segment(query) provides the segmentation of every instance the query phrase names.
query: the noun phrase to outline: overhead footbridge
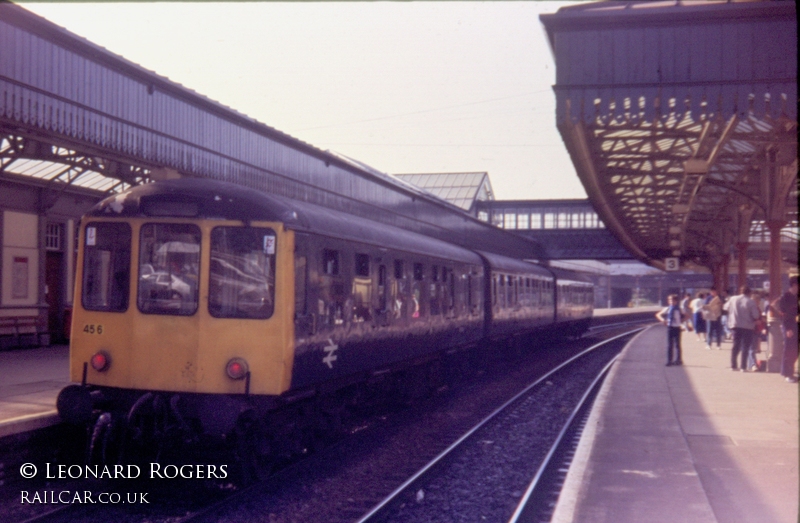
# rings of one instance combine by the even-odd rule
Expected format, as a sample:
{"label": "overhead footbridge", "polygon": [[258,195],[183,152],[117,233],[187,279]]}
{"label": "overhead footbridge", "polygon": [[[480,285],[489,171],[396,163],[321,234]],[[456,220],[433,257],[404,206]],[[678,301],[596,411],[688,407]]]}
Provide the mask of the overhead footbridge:
{"label": "overhead footbridge", "polygon": [[780,273],[797,261],[797,23],[795,2],[699,2],[675,0],[654,2],[595,2],[566,7],[553,14],[541,15],[556,63],[556,123],[591,202],[606,227],[636,258],[660,268],[694,265],[709,267],[718,283],[726,281],[729,262],[737,257],[740,279],[745,272],[751,238],[769,234],[769,269],[773,292],[780,292]]}

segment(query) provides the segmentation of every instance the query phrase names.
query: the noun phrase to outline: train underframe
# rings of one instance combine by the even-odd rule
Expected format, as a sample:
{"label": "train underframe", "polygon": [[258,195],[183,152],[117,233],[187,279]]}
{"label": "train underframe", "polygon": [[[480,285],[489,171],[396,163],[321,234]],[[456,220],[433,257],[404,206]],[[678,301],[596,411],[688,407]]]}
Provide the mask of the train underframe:
{"label": "train underframe", "polygon": [[59,413],[66,422],[86,428],[86,459],[89,464],[118,464],[157,463],[199,460],[213,449],[213,455],[228,461],[238,481],[248,482],[268,474],[271,469],[324,446],[351,430],[353,421],[399,404],[405,404],[480,371],[493,360],[521,356],[531,341],[546,339],[542,332],[558,337],[580,332],[581,326],[563,326],[559,331],[548,329],[501,339],[479,346],[471,345],[439,352],[413,361],[316,387],[290,391],[280,396],[206,394],[134,390],[73,384],[62,390],[58,400]]}

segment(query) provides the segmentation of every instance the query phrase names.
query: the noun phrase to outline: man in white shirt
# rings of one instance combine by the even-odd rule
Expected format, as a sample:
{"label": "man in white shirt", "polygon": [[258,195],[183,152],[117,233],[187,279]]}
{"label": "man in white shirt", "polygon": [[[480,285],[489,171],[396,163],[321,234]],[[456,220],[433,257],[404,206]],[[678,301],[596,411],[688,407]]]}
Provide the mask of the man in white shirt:
{"label": "man in white shirt", "polygon": [[[680,306],[678,296],[673,294],[668,297],[669,306],[656,313],[656,318],[667,326],[667,361],[666,366],[679,365],[683,365],[681,349],[681,326],[685,318]],[[675,358],[673,358],[673,346],[675,349]]]}
{"label": "man in white shirt", "polygon": [[728,322],[733,332],[733,347],[731,357],[731,370],[737,370],[736,358],[741,351],[741,364],[738,370],[745,372],[747,368],[747,358],[753,342],[755,322],[761,315],[757,305],[750,297],[752,292],[749,287],[743,285],[740,289],[740,294],[733,297],[724,305],[728,313]]}

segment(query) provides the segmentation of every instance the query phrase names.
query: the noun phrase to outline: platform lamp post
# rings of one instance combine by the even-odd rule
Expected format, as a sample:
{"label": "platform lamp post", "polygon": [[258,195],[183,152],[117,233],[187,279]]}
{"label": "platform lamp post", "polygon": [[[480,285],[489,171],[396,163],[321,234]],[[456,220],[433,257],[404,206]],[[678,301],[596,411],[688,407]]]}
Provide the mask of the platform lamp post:
{"label": "platform lamp post", "polygon": [[770,236],[769,265],[769,282],[770,286],[769,293],[770,302],[778,298],[781,294],[782,289],[781,274],[782,259],[781,244],[781,231],[787,222],[779,220],[771,220],[766,223]]}
{"label": "platform lamp post", "polygon": [[[779,296],[782,289],[781,278],[781,257],[780,234],[785,222],[778,220],[768,220],[766,224],[768,228],[770,236],[769,265],[769,302],[774,301]],[[767,362],[767,372],[780,372],[784,348],[784,339],[783,328],[781,319],[769,314],[767,325],[769,356]]]}
{"label": "platform lamp post", "polygon": [[727,281],[728,271],[727,269],[730,262],[730,254],[721,254],[715,262],[713,266],[713,277],[714,285],[721,295],[727,293],[728,282]]}
{"label": "platform lamp post", "polygon": [[770,287],[770,301],[777,299],[782,293],[781,271],[782,260],[781,249],[781,230],[786,224],[786,201],[791,187],[796,183],[797,169],[797,159],[795,158],[791,165],[778,165],[779,158],[777,150],[771,149],[767,154],[768,163],[762,171],[762,192],[765,196],[766,212],[766,224],[770,233],[769,269]]}
{"label": "platform lamp post", "polygon": [[731,254],[726,254],[722,256],[724,260],[721,265],[721,271],[720,276],[722,284],[720,288],[721,293],[723,290],[726,296],[729,290],[730,282],[730,273],[729,275],[731,259]]}
{"label": "platform lamp post", "polygon": [[[766,205],[766,225],[770,234],[769,264],[770,302],[778,298],[782,292],[781,271],[782,260],[781,245],[781,230],[786,224],[786,201],[791,187],[796,183],[797,167],[797,157],[788,165],[779,165],[781,160],[778,149],[772,148],[766,152],[766,162],[761,171],[761,189],[763,198]],[[783,335],[781,323],[778,318],[771,318],[768,324],[768,344],[770,351],[767,367],[769,372],[779,372],[783,353]]]}
{"label": "platform lamp post", "polygon": [[749,242],[737,242],[736,246],[737,258],[737,283],[735,293],[738,294],[740,289],[747,284],[747,253]]}
{"label": "platform lamp post", "polygon": [[749,202],[739,206],[738,221],[738,236],[736,246],[738,266],[737,285],[737,293],[740,288],[747,285],[747,252],[749,244],[751,223],[755,210],[755,206]]}

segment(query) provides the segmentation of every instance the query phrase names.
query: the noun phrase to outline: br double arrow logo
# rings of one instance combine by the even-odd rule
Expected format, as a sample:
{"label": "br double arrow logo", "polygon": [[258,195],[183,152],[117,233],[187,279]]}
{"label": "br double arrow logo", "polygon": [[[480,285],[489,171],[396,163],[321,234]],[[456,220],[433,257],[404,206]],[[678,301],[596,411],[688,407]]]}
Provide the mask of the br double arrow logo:
{"label": "br double arrow logo", "polygon": [[325,364],[331,369],[333,368],[333,362],[337,360],[337,356],[333,353],[338,349],[338,345],[334,344],[334,343],[330,337],[328,340],[329,345],[323,348],[326,355],[321,361]]}

